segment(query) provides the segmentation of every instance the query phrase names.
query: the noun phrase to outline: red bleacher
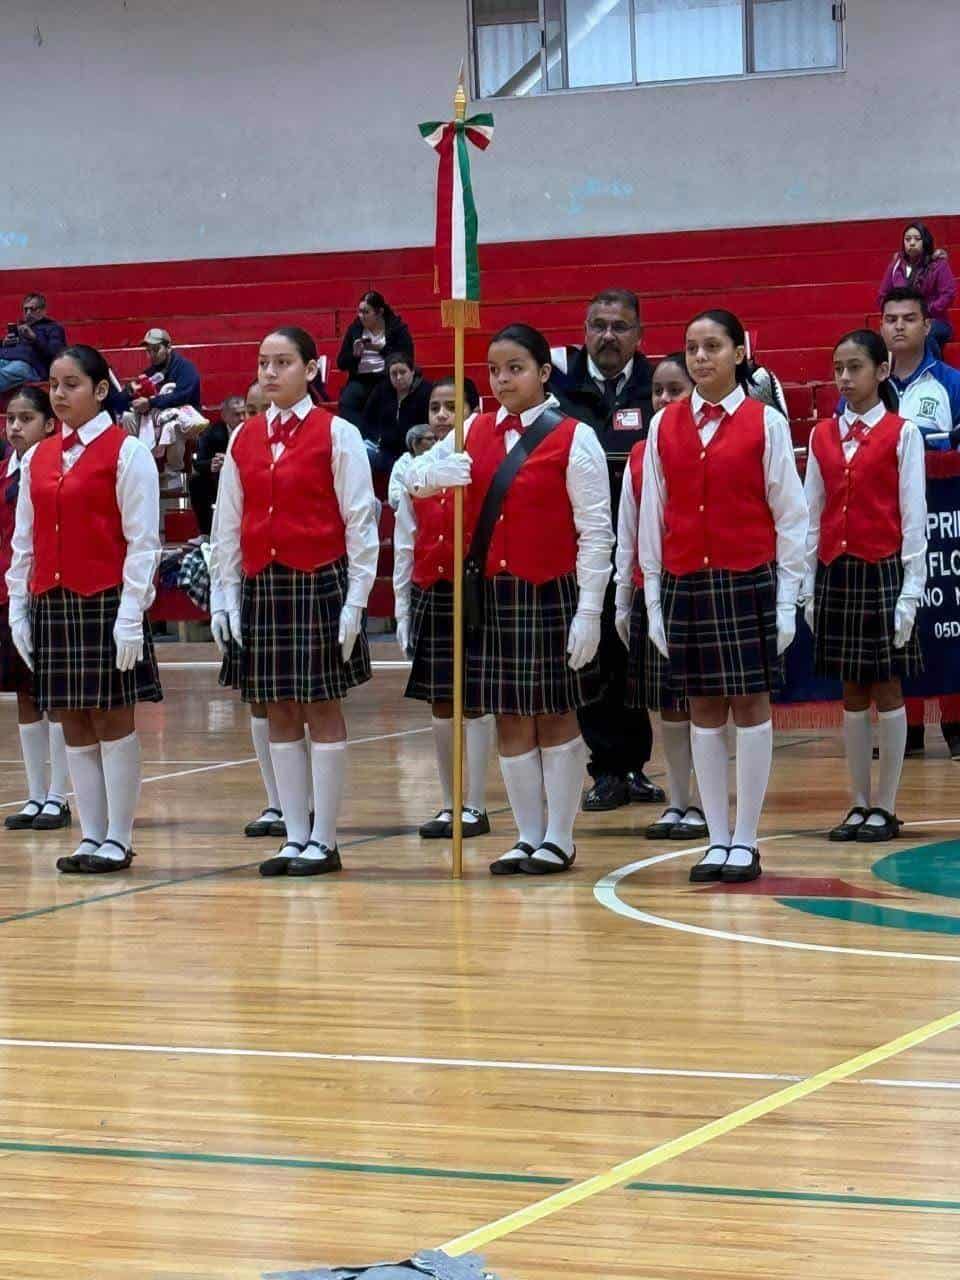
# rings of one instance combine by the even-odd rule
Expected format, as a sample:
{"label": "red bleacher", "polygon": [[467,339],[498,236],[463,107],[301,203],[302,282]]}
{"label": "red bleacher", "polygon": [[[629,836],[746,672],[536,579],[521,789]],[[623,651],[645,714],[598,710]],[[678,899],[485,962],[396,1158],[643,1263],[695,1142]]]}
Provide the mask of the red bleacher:
{"label": "red bleacher", "polygon": [[[484,391],[486,339],[497,327],[522,318],[544,329],[553,345],[581,341],[585,299],[607,285],[634,289],[643,299],[644,349],[652,356],[681,346],[684,322],[698,309],[723,305],[735,311],[757,338],[757,356],[784,382],[796,441],[805,442],[813,418],[834,407],[829,354],[842,331],[877,321],[876,291],[906,219],[868,221],[495,244],[481,247],[483,291],[482,330],[467,336],[467,372]],[[429,247],[391,250],[21,270],[0,272],[0,316],[15,317],[27,288],[46,292],[52,315],[67,326],[69,339],[98,344],[124,378],[143,367],[139,343],[147,326],[161,325],[201,370],[205,403],[213,408],[229,393],[242,392],[254,377],[257,342],[272,325],[297,322],[311,330],[329,361],[328,392],[335,398],[343,382],[334,361],[361,292],[375,287],[403,314],[416,340],[418,362],[428,378],[451,369],[452,336],[441,328]],[[372,613],[390,613],[389,533],[387,529]],[[960,215],[929,219],[938,244],[948,250],[960,239]]]}

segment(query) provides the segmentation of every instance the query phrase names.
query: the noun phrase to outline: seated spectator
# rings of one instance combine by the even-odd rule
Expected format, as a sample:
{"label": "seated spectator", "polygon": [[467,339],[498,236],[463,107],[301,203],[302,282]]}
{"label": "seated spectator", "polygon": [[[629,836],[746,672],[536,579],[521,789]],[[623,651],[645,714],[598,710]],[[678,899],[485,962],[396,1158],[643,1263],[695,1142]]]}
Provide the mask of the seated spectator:
{"label": "seated spectator", "polygon": [[228,397],[222,404],[220,421],[210,425],[200,433],[192,463],[192,472],[189,479],[189,495],[201,535],[209,538],[212,525],[213,506],[216,500],[220,473],[231,434],[245,418],[245,400],[240,394]]}
{"label": "seated spectator", "polygon": [[[165,410],[189,407],[199,411],[202,405],[200,375],[194,364],[174,350],[170,334],[165,330],[151,327],[145,335],[142,344],[150,362],[146,370],[126,387],[123,399],[124,412],[120,422],[130,433],[139,436],[155,423]],[[164,446],[167,481],[185,472],[185,435],[174,426],[171,439],[157,438],[157,446]],[[150,414],[157,415],[145,424],[141,419]]]}
{"label": "seated spectator", "polygon": [[931,231],[922,223],[915,220],[904,228],[902,246],[888,267],[879,291],[878,300],[881,306],[892,289],[907,286],[917,289],[926,302],[931,323],[928,343],[931,354],[938,359],[944,346],[954,336],[948,313],[956,293],[956,282],[944,250],[936,250]]}
{"label": "seated spectator", "polygon": [[412,358],[405,351],[390,353],[385,360],[386,378],[374,389],[364,409],[360,429],[365,439],[373,470],[389,472],[404,450],[408,429],[427,420],[432,386],[413,365]]}
{"label": "seated spectator", "polygon": [[40,293],[27,294],[22,303],[22,320],[18,323],[8,323],[5,337],[0,345],[0,393],[28,382],[47,381],[52,360],[67,346],[64,328],[46,315],[46,298]]}
{"label": "seated spectator", "polygon": [[899,395],[899,414],[917,424],[927,449],[942,451],[960,446],[960,372],[929,353],[926,345],[931,326],[926,300],[915,287],[899,287],[891,290],[883,301],[881,331],[893,363],[890,380]]}
{"label": "seated spectator", "polygon": [[395,511],[399,507],[400,499],[404,489],[404,478],[411,462],[416,457],[430,449],[436,441],[437,437],[432,427],[427,424],[420,424],[409,429],[406,438],[407,450],[395,463],[391,472],[388,488],[388,503]]}
{"label": "seated spectator", "polygon": [[385,381],[385,356],[391,352],[404,352],[413,362],[414,346],[409,330],[400,317],[393,312],[381,294],[372,290],[361,297],[356,318],[347,329],[337,361],[338,368],[348,374],[348,382],[340,394],[338,414],[361,427],[363,410],[373,390]]}

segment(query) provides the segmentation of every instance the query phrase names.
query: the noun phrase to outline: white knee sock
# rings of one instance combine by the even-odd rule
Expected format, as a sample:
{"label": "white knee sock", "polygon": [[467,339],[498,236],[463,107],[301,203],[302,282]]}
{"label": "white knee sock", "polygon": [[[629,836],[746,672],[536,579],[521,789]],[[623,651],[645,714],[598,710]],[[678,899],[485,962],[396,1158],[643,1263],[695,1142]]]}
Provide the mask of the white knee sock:
{"label": "white knee sock", "polygon": [[26,776],[28,799],[42,805],[47,794],[47,773],[46,769],[49,738],[47,722],[42,719],[34,723],[19,725],[19,734],[22,754]]}
{"label": "white knee sock", "polygon": [[728,866],[749,865],[751,861],[751,852],[756,845],[759,822],[771,771],[773,739],[772,719],[761,724],[737,729],[737,753],[736,766],[737,800],[736,823],[732,843],[746,847],[733,851],[728,859]]}
{"label": "white knee sock", "polygon": [[65,802],[69,784],[69,780],[63,726],[58,722],[48,721],[50,768],[50,774],[46,797],[47,801],[61,804]]}
{"label": "white knee sock", "polygon": [[452,761],[453,745],[453,720],[432,716],[431,721],[438,774],[442,792],[442,811],[452,813],[453,799],[453,765]]}
{"label": "white knee sock", "polygon": [[488,762],[495,730],[495,718],[492,714],[473,719],[467,719],[465,725],[467,785],[466,783],[466,807],[483,813],[486,809],[486,795]]}
{"label": "white knee sock", "polygon": [[266,717],[262,718],[251,716],[250,721],[251,736],[263,783],[267,802],[265,807],[280,812],[281,808],[269,740],[269,723]]}
{"label": "white knee sock", "polygon": [[[543,779],[547,802],[547,827],[543,842],[554,844],[570,855],[574,849],[573,826],[580,808],[587,751],[583,737],[579,736],[558,746],[541,749]],[[535,855],[547,862],[562,864],[562,859],[547,850]]]}
{"label": "white knee sock", "polygon": [[133,826],[141,788],[141,756],[138,735],[134,732],[119,740],[101,742],[102,767],[106,791],[108,814],[107,839],[116,843],[101,849],[101,855],[122,861],[125,851],[131,846]]}
{"label": "white knee sock", "polygon": [[303,846],[309,838],[310,764],[305,740],[302,738],[292,742],[270,742],[270,751],[276,779],[280,807],[286,827],[287,842]]}
{"label": "white knee sock", "polygon": [[669,805],[684,812],[691,804],[691,778],[692,758],[690,725],[688,721],[676,722],[661,720],[662,739],[667,772],[667,800]]}
{"label": "white knee sock", "polygon": [[[518,840],[536,849],[542,842],[546,828],[545,811],[544,780],[540,748],[535,748],[523,755],[506,757],[500,754],[499,761],[507,795],[518,830]],[[513,856],[520,857],[525,856],[521,851]],[[511,850],[503,857],[511,857]]]}
{"label": "white knee sock", "polygon": [[[346,741],[313,743],[311,749],[314,808],[314,820],[311,839],[327,849],[334,850],[337,842],[337,823],[343,789],[347,756]],[[326,855],[319,850],[311,848],[305,852],[304,857],[321,857]]]}
{"label": "white knee sock", "polygon": [[[851,784],[851,806],[870,808],[871,798],[872,729],[870,711],[866,709],[861,711],[844,711],[844,732],[846,756]],[[854,824],[862,820],[854,818]]]}
{"label": "white knee sock", "polygon": [[66,754],[83,838],[99,845],[107,837],[108,819],[107,798],[99,743],[90,746],[78,747],[66,746]]}
{"label": "white knee sock", "polygon": [[703,861],[724,863],[726,859],[726,850],[730,844],[728,762],[726,725],[714,728],[691,725],[692,757],[711,845],[718,846],[720,851],[706,855]]}
{"label": "white knee sock", "polygon": [[[892,814],[895,814],[896,798],[902,769],[907,733],[907,723],[905,706],[892,711],[880,712],[878,718],[879,762],[878,780],[875,794],[877,806]],[[873,822],[880,823],[882,819],[876,818]]]}

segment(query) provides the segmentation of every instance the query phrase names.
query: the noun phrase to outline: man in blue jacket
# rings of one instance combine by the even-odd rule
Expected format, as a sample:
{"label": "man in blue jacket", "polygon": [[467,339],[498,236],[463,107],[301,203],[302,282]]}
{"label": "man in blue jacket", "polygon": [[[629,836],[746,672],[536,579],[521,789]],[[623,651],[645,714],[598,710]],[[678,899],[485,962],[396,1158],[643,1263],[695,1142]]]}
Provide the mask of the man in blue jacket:
{"label": "man in blue jacket", "polygon": [[[151,328],[146,332],[142,343],[150,363],[144,375],[157,385],[158,393],[151,396],[129,397],[128,407],[139,414],[153,410],[158,411],[190,405],[198,410],[202,409],[200,374],[195,365],[173,349],[171,336],[165,329]],[[174,390],[160,394],[159,387],[173,383]]]}
{"label": "man in blue jacket", "polygon": [[8,391],[27,382],[47,380],[51,362],[67,346],[64,328],[46,315],[46,299],[42,294],[32,293],[25,297],[22,304],[22,322],[7,325],[7,334],[0,346],[0,392]]}
{"label": "man in blue jacket", "polygon": [[884,298],[881,323],[882,335],[892,358],[891,382],[899,395],[899,414],[916,423],[924,438],[927,450],[946,451],[960,446],[960,371],[927,353],[926,342],[931,324],[925,299],[916,288],[906,286],[893,289]]}

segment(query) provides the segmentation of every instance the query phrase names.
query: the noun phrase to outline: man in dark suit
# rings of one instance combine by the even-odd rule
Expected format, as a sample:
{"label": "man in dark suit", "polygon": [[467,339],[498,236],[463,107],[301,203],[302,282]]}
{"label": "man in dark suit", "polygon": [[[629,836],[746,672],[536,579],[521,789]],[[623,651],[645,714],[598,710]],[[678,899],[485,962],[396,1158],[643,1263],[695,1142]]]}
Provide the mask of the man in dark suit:
{"label": "man in dark suit", "polygon": [[[608,457],[614,530],[629,450],[646,434],[652,414],[651,395],[652,369],[639,347],[642,334],[639,300],[632,291],[613,287],[596,295],[588,305],[583,348],[567,348],[565,363],[561,354],[550,386],[565,412],[593,427]],[[592,755],[588,768],[594,783],[583,804],[587,811],[603,811],[633,802],[662,803],[665,793],[643,773],[652,751],[652,733],[648,712],[625,707],[627,655],[614,627],[614,585],[612,579],[605,600],[598,658],[607,682],[602,700],[581,709],[579,716],[582,733]]]}

